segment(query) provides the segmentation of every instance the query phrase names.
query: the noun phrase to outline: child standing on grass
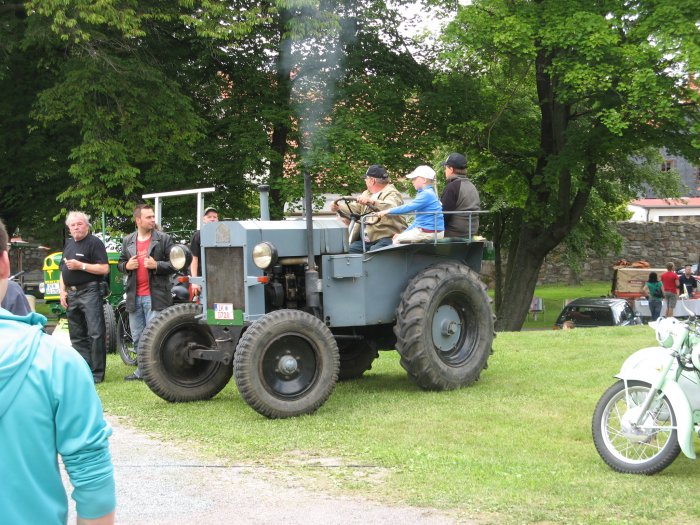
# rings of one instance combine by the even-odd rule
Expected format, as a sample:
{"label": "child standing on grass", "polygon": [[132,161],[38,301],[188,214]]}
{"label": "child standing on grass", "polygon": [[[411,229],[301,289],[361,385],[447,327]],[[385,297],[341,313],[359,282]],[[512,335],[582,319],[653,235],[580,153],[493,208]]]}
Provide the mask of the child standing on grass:
{"label": "child standing on grass", "polygon": [[421,165],[406,177],[412,181],[417,193],[416,198],[410,203],[376,212],[379,217],[389,214],[404,214],[414,212],[418,212],[413,223],[403,232],[393,236],[393,244],[411,242],[430,241],[436,239],[442,239],[444,235],[444,217],[442,213],[442,207],[433,187],[433,182],[435,178],[435,171],[427,165]]}

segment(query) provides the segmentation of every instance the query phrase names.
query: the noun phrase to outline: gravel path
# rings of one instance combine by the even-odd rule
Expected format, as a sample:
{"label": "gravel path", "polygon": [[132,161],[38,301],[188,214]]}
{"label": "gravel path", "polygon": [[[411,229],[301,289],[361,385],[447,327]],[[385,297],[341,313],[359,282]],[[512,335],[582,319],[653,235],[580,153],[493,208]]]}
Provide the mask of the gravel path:
{"label": "gravel path", "polygon": [[[419,525],[475,525],[475,521],[458,519],[435,509],[386,505],[352,496],[331,495],[309,487],[312,483],[304,484],[303,479],[293,479],[289,474],[247,464],[230,466],[203,457],[193,456],[192,452],[169,442],[162,442],[130,427],[116,417],[106,416],[113,429],[110,445],[115,471],[117,490],[117,506],[116,523],[120,525],[218,525],[223,524],[250,525],[366,525],[414,524]],[[73,500],[69,498],[69,524],[75,523],[75,509]],[[70,344],[67,334],[59,332],[52,335]],[[64,484],[69,495],[72,489],[64,470]],[[313,470],[303,470],[301,476],[313,476]]]}
{"label": "gravel path", "polygon": [[[331,495],[311,489],[285,475],[278,477],[267,468],[263,471],[252,465],[227,466],[201,457],[196,457],[172,444],[158,441],[128,426],[114,417],[107,417],[115,432],[110,440],[116,478],[118,503],[116,523],[123,525],[257,524],[313,525],[394,524],[404,523],[426,525],[471,524],[475,522],[459,520],[437,510],[403,506],[387,506],[356,497]],[[69,523],[75,523],[74,507],[71,500]],[[64,473],[64,479],[69,494],[71,489]]]}

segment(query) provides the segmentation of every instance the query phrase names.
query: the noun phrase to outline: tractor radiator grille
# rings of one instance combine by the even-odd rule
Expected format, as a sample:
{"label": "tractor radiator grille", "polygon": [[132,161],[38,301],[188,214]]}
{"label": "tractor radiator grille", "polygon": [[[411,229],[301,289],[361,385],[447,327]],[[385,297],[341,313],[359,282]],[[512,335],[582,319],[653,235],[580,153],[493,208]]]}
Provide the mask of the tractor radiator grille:
{"label": "tractor radiator grille", "polygon": [[206,272],[207,309],[214,309],[214,303],[232,303],[235,310],[244,310],[245,305],[243,247],[230,247],[222,248],[216,247],[214,248],[205,248]]}

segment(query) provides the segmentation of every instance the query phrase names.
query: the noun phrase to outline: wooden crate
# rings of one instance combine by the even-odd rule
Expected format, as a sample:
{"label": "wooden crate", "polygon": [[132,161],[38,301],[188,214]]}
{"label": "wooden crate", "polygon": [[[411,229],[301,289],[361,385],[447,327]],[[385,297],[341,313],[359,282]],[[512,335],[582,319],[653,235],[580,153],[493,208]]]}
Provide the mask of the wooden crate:
{"label": "wooden crate", "polygon": [[624,298],[636,298],[641,296],[643,292],[643,285],[647,282],[649,274],[656,271],[658,278],[667,270],[656,268],[644,268],[620,267],[614,269],[612,291],[613,296]]}

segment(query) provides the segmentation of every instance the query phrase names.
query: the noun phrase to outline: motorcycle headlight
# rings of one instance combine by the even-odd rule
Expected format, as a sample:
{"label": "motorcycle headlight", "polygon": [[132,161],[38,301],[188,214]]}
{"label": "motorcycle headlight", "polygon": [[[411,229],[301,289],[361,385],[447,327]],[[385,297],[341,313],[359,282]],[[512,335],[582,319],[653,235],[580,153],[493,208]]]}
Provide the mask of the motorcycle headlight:
{"label": "motorcycle headlight", "polygon": [[186,246],[177,244],[172,247],[169,255],[169,259],[172,266],[178,271],[182,270],[190,264],[192,256],[190,250]]}
{"label": "motorcycle headlight", "polygon": [[661,347],[668,348],[672,348],[674,343],[674,335],[676,322],[676,318],[662,318],[657,321],[656,326],[656,338]]}
{"label": "motorcycle headlight", "polygon": [[277,249],[270,243],[264,242],[257,245],[253,248],[252,257],[254,264],[259,268],[265,270],[277,262]]}

